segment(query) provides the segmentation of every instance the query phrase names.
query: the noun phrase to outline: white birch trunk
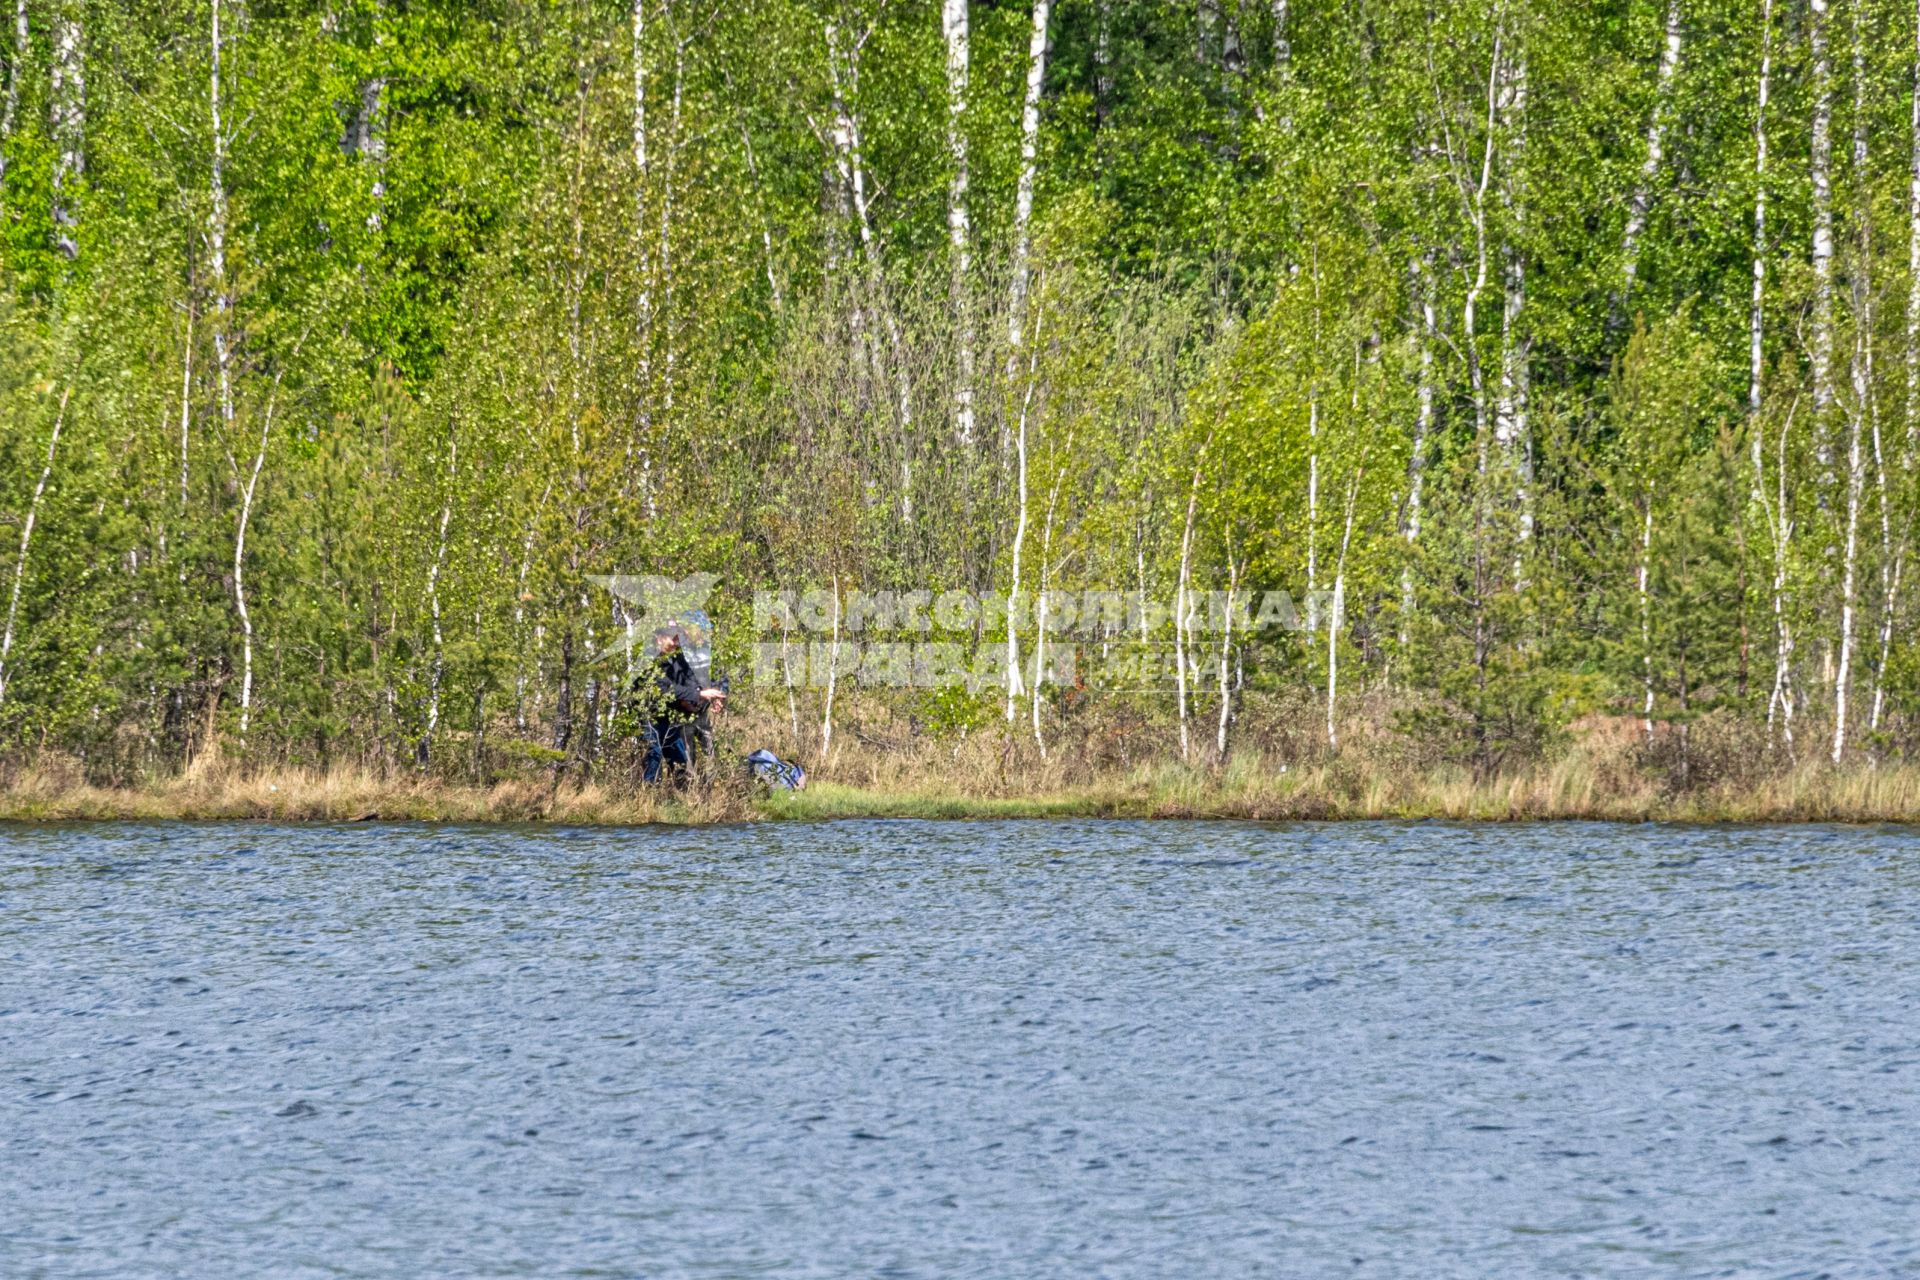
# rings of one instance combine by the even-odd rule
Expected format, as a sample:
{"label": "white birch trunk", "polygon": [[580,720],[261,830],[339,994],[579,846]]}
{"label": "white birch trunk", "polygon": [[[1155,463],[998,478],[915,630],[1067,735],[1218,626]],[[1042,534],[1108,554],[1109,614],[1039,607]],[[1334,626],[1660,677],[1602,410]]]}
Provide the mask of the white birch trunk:
{"label": "white birch trunk", "polygon": [[[1890,568],[1885,570],[1879,656],[1869,728],[1878,731],[1884,714],[1885,700],[1884,674],[1887,666],[1898,611],[1902,575],[1914,525],[1913,476],[1916,448],[1920,443],[1920,21],[1916,22],[1916,57],[1912,70],[1912,98],[1910,131],[1909,238],[1909,280],[1904,341],[1905,391],[1903,440],[1898,463],[1898,490],[1904,497],[1899,536],[1893,542]],[[1884,467],[1881,463],[1881,480],[1883,533],[1890,516]],[[1881,456],[1876,418],[1875,439],[1876,461]]]}
{"label": "white birch trunk", "polygon": [[185,338],[183,348],[183,364],[179,438],[179,492],[181,508],[183,515],[189,506],[189,446],[190,438],[194,310],[189,299]]}
{"label": "white birch trunk", "polygon": [[1819,498],[1823,510],[1828,505],[1835,480],[1829,422],[1836,398],[1832,367],[1833,339],[1833,265],[1834,245],[1831,191],[1831,152],[1832,74],[1827,25],[1831,0],[1810,0],[1813,104],[1810,155],[1813,224],[1811,258],[1814,285],[1809,334],[1812,386],[1813,438]]}
{"label": "white birch trunk", "polygon": [[45,464],[34,489],[24,521],[9,600],[4,630],[0,632],[0,704],[4,704],[6,694],[12,676],[7,664],[15,640],[17,617],[31,541],[42,499],[55,463],[57,448],[71,391],[70,385],[63,393],[50,436]]}
{"label": "white birch trunk", "polygon": [[1405,646],[1409,639],[1408,623],[1415,609],[1414,581],[1411,554],[1422,532],[1424,481],[1428,447],[1434,424],[1435,393],[1432,366],[1437,323],[1430,251],[1412,260],[1414,294],[1421,313],[1417,336],[1418,366],[1415,425],[1408,465],[1408,497],[1401,531],[1409,553],[1409,562],[1402,567],[1399,642]]}
{"label": "white birch trunk", "polygon": [[1364,469],[1356,471],[1348,487],[1345,508],[1344,530],[1336,563],[1334,591],[1328,622],[1327,731],[1329,750],[1335,753],[1338,749],[1337,721],[1338,659],[1338,637],[1343,618],[1345,591],[1345,569],[1354,523],[1358,492]]}
{"label": "white birch trunk", "polygon": [[1641,635],[1643,694],[1643,730],[1648,745],[1652,745],[1654,734],[1653,714],[1655,703],[1650,584],[1651,551],[1654,528],[1654,484],[1649,476],[1642,492],[1642,524],[1637,572],[1637,594]]}
{"label": "white birch trunk", "polygon": [[55,7],[50,102],[51,139],[56,151],[51,182],[51,216],[56,247],[70,261],[78,255],[78,202],[85,173],[85,138],[84,27],[77,0],[59,0]]}
{"label": "white birch trunk", "polygon": [[357,150],[362,159],[373,167],[368,189],[370,208],[366,221],[368,231],[378,236],[384,225],[383,204],[386,190],[385,177],[386,142],[384,134],[386,77],[375,77],[362,85],[360,133]]}
{"label": "white birch trunk", "polygon": [[1878,659],[1874,666],[1868,725],[1869,732],[1879,731],[1885,707],[1885,676],[1889,660],[1905,555],[1907,530],[1903,527],[1899,541],[1895,539],[1893,514],[1894,492],[1890,489],[1879,414],[1870,415],[1873,455],[1878,499],[1877,503],[1881,540],[1880,576],[1881,584],[1881,605],[1878,638]]}
{"label": "white birch trunk", "polygon": [[1317,387],[1310,391],[1308,429],[1308,499],[1306,541],[1306,599],[1307,607],[1306,626],[1309,635],[1316,633],[1319,627],[1318,548],[1317,542],[1319,470],[1319,399]]}
{"label": "white birch trunk", "polygon": [[1524,250],[1516,240],[1525,234],[1526,212],[1523,188],[1528,90],[1528,64],[1523,50],[1507,64],[1502,92],[1501,129],[1509,142],[1502,180],[1502,199],[1508,222],[1503,254],[1505,291],[1501,337],[1502,362],[1500,392],[1496,407],[1495,434],[1512,487],[1518,524],[1514,574],[1515,585],[1524,585],[1524,554],[1533,531],[1532,456],[1529,422],[1530,398],[1530,342],[1520,335],[1526,295]]}
{"label": "white birch trunk", "polygon": [[[1067,473],[1065,466],[1057,466],[1049,492],[1043,530],[1040,564],[1040,587],[1036,602],[1036,642],[1030,693],[1032,731],[1043,760],[1048,757],[1041,729],[1042,688],[1046,678],[1047,617],[1050,599],[1049,593],[1054,565],[1052,554],[1052,540],[1061,488]],[[1064,446],[1055,457],[1063,459],[1072,459],[1074,431],[1069,430]]]}
{"label": "white birch trunk", "polygon": [[1649,215],[1653,189],[1663,157],[1665,134],[1670,116],[1674,81],[1681,57],[1684,33],[1681,0],[1669,0],[1666,16],[1664,45],[1657,75],[1654,105],[1646,134],[1646,155],[1630,200],[1623,240],[1623,276],[1617,316],[1624,320],[1637,277],[1640,243]]}
{"label": "white birch trunk", "polygon": [[663,414],[671,419],[677,390],[677,327],[674,322],[675,277],[673,259],[673,239],[676,183],[680,151],[684,143],[682,129],[686,42],[676,38],[673,90],[670,101],[665,159],[660,172],[659,226],[657,249],[660,313],[664,320],[661,345],[661,406]]}
{"label": "white birch trunk", "polygon": [[1778,724],[1782,731],[1784,744],[1791,754],[1794,744],[1792,724],[1795,706],[1792,681],[1792,668],[1795,644],[1786,608],[1789,556],[1793,524],[1787,499],[1787,445],[1792,416],[1784,415],[1777,445],[1776,466],[1776,494],[1769,520],[1774,561],[1774,571],[1771,591],[1776,633],[1776,655],[1773,687],[1769,697],[1768,724],[1770,733]]}
{"label": "white birch trunk", "polygon": [[650,154],[647,110],[646,11],[649,0],[633,0],[631,12],[632,40],[632,150],[635,167],[635,245],[637,285],[636,308],[636,449],[639,458],[641,497],[650,522],[657,513],[652,463],[654,307],[653,268],[649,258],[650,220],[649,212]]}
{"label": "white birch trunk", "polygon": [[1006,652],[1007,682],[1005,717],[1010,726],[1014,719],[1016,700],[1021,692],[1016,621],[1022,569],[1022,555],[1029,514],[1028,454],[1028,425],[1037,382],[1038,342],[1029,357],[1028,379],[1016,428],[1017,507],[1016,526],[1011,555],[1011,573],[1006,612]]}
{"label": "white birch trunk", "polygon": [[1196,465],[1187,503],[1182,537],[1179,573],[1176,589],[1175,630],[1176,686],[1180,745],[1183,761],[1188,761],[1191,757],[1188,723],[1189,717],[1188,663],[1187,646],[1191,587],[1192,545],[1201,467]]}
{"label": "white birch trunk", "polygon": [[828,671],[824,703],[821,738],[821,760],[823,765],[827,762],[831,748],[833,732],[833,711],[836,691],[840,620],[840,597],[837,573],[832,577],[832,607]]}
{"label": "white birch trunk", "polygon": [[970,446],[974,437],[974,390],[975,362],[971,274],[971,238],[968,202],[970,181],[968,143],[964,123],[969,87],[969,0],[944,0],[943,13],[948,97],[947,144],[952,168],[949,181],[948,220],[951,280],[950,293],[955,315],[958,371],[954,391],[954,410],[957,440],[963,446]]}
{"label": "white birch trunk", "polygon": [[231,298],[226,271],[226,241],[228,230],[228,205],[224,176],[228,141],[222,119],[221,74],[223,43],[221,32],[222,0],[211,0],[210,33],[211,60],[209,86],[210,129],[210,202],[207,225],[209,272],[214,294],[214,316],[213,331],[221,424],[225,438],[230,442],[235,423],[232,371]]}
{"label": "white birch trunk", "polygon": [[[232,453],[236,421],[232,365],[234,341],[231,331],[233,303],[226,268],[226,240],[228,232],[228,208],[225,175],[228,141],[222,113],[222,0],[210,0],[209,138],[210,144],[209,209],[207,227],[210,277],[214,293],[213,335],[222,434],[237,481],[241,473]],[[234,601],[242,638],[243,666],[239,731],[243,746],[250,722],[252,685],[253,627],[244,587],[245,538],[255,489],[266,446],[266,427],[271,421],[271,408],[242,495],[242,506],[236,524],[234,559]]]}
{"label": "white birch trunk", "polygon": [[1283,86],[1291,78],[1291,45],[1288,27],[1289,11],[1289,0],[1271,0],[1271,9],[1273,29],[1272,53],[1277,79]]}
{"label": "white birch trunk", "polygon": [[1095,65],[1095,106],[1097,119],[1103,123],[1112,107],[1114,85],[1111,32],[1113,0],[1096,0],[1097,9],[1094,59]]}
{"label": "white birch trunk", "polygon": [[1780,438],[1777,506],[1769,503],[1764,461],[1765,443],[1760,416],[1764,398],[1764,307],[1767,255],[1769,248],[1767,229],[1769,149],[1766,116],[1771,91],[1773,0],[1762,0],[1762,52],[1758,78],[1755,123],[1755,195],[1752,284],[1749,323],[1749,398],[1753,498],[1766,520],[1773,558],[1770,600],[1776,640],[1774,678],[1768,701],[1767,720],[1770,736],[1777,723],[1784,728],[1785,745],[1792,748],[1792,713],[1791,666],[1794,644],[1786,608],[1787,562],[1792,523],[1786,504],[1786,434],[1791,412],[1783,424]]}
{"label": "white birch trunk", "polygon": [[28,64],[31,52],[31,44],[27,0],[16,0],[14,19],[14,39],[5,93],[4,105],[0,105],[0,184],[4,183],[10,159],[7,148],[13,135],[17,114],[21,77]]}
{"label": "white birch trunk", "polygon": [[[258,483],[264,463],[269,440],[279,384],[276,376],[273,393],[269,398],[252,463],[241,490],[241,506],[237,515],[232,570],[235,606],[242,637],[242,679],[240,701],[239,737],[243,747],[249,729],[252,703],[254,630],[244,584],[245,546]],[[238,463],[233,462],[237,480],[239,476]]]}
{"label": "white birch trunk", "polygon": [[[1764,374],[1764,327],[1763,308],[1768,244],[1766,227],[1768,190],[1767,185],[1768,138],[1766,128],[1766,112],[1769,101],[1771,73],[1772,0],[1762,0],[1762,50],[1758,81],[1758,100],[1755,119],[1755,201],[1752,270],[1753,278],[1749,324],[1750,368],[1749,410],[1756,420],[1762,405]],[[1757,482],[1761,471],[1762,440],[1756,425],[1752,435],[1752,450]]]}
{"label": "white birch trunk", "polygon": [[1230,677],[1230,664],[1234,612],[1240,569],[1240,562],[1229,553],[1229,584],[1227,593],[1217,671],[1220,705],[1216,737],[1216,751],[1218,760],[1224,763],[1229,745],[1228,736],[1232,715],[1234,685]]}
{"label": "white birch trunk", "polygon": [[444,643],[442,629],[439,583],[447,555],[447,540],[453,499],[457,478],[457,439],[449,441],[447,488],[439,521],[436,554],[429,571],[427,591],[430,612],[433,654],[429,675],[428,703],[425,728],[418,750],[418,762],[423,769],[429,765],[441,711],[441,692],[444,670]]}
{"label": "white birch trunk", "polygon": [[1490,185],[1496,140],[1496,121],[1504,64],[1502,35],[1496,31],[1489,69],[1485,139],[1477,183],[1469,190],[1463,175],[1460,179],[1462,201],[1475,238],[1475,273],[1462,303],[1462,334],[1475,417],[1476,465],[1482,482],[1488,470],[1490,415],[1477,329],[1478,301],[1488,282],[1489,256],[1486,197]]}
{"label": "white birch trunk", "polygon": [[[1237,5],[1226,9],[1223,14],[1221,57],[1222,83],[1224,89],[1230,96],[1233,92],[1235,80],[1244,72],[1246,61],[1238,24]],[[1237,116],[1237,108],[1229,108],[1235,111]]]}
{"label": "white birch trunk", "polygon": [[1047,758],[1046,748],[1041,725],[1042,688],[1045,672],[1050,575],[1044,546],[1047,539],[1043,539],[1040,586],[1036,599],[1036,636],[1032,675],[1029,690],[1031,729],[1034,740],[1043,760]]}
{"label": "white birch trunk", "polygon": [[1906,380],[1904,439],[1901,460],[1903,482],[1910,480],[1920,439],[1920,16],[1917,16],[1915,61],[1912,72],[1911,147],[1909,205],[1909,288],[1907,301],[1904,356]]}
{"label": "white birch trunk", "polygon": [[1847,500],[1842,569],[1841,632],[1835,683],[1835,718],[1831,760],[1837,765],[1843,757],[1849,725],[1849,701],[1856,628],[1856,600],[1860,509],[1864,494],[1863,440],[1868,420],[1874,418],[1872,356],[1871,233],[1865,48],[1859,0],[1852,7],[1852,72],[1854,85],[1853,170],[1857,187],[1857,260],[1851,273],[1855,333],[1851,364],[1852,402],[1848,407]]}
{"label": "white birch trunk", "polygon": [[[1863,474],[1860,410],[1848,414],[1848,492],[1842,570],[1840,640],[1838,660],[1834,681],[1834,731],[1831,754],[1833,763],[1840,763],[1845,747],[1848,724],[1848,699],[1855,631],[1856,581],[1859,511]],[[1855,372],[1856,392],[1861,393],[1860,374]]]}
{"label": "white birch trunk", "polygon": [[1009,341],[1008,374],[1012,375],[1023,340],[1030,271],[1031,234],[1041,102],[1049,41],[1048,32],[1051,0],[1034,0],[1021,134],[1021,163],[1017,180],[1008,327]]}
{"label": "white birch trunk", "polygon": [[[366,220],[367,230],[377,236],[384,226],[383,203],[385,194],[386,156],[385,120],[387,76],[377,75],[361,83],[351,150],[360,161],[369,165],[372,173],[368,186],[370,207]],[[372,17],[375,55],[385,48],[384,4],[376,0]]]}

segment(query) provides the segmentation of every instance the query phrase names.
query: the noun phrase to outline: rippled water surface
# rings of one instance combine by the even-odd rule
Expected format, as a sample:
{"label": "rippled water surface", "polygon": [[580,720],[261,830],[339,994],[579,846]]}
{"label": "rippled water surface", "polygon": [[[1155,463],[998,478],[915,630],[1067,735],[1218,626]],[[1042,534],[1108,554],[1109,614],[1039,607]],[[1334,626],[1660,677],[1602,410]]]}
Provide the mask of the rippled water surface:
{"label": "rippled water surface", "polygon": [[1920,1275],[1920,833],[1867,829],[875,822],[670,831],[142,826],[0,829],[0,1276],[761,1276],[1014,1277]]}

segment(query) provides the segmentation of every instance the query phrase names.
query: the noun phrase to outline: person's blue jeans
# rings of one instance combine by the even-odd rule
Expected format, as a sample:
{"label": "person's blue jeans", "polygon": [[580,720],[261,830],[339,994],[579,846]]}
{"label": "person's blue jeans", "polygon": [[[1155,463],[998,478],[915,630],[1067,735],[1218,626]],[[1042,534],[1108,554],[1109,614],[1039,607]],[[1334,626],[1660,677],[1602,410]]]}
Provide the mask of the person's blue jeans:
{"label": "person's blue jeans", "polygon": [[644,725],[645,753],[643,768],[643,780],[650,784],[658,782],[661,775],[663,762],[684,773],[690,762],[686,736],[687,725],[671,725],[664,727],[649,722]]}

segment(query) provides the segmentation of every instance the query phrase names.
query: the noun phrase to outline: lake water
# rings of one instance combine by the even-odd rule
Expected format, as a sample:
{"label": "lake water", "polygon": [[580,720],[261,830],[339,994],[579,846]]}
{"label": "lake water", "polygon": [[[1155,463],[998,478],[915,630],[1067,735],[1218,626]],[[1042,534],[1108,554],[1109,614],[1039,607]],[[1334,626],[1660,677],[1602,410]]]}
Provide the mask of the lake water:
{"label": "lake water", "polygon": [[0,828],[0,1276],[1122,1277],[1920,1275],[1920,833],[1866,828],[850,822],[694,830],[522,830],[428,827],[100,826]]}

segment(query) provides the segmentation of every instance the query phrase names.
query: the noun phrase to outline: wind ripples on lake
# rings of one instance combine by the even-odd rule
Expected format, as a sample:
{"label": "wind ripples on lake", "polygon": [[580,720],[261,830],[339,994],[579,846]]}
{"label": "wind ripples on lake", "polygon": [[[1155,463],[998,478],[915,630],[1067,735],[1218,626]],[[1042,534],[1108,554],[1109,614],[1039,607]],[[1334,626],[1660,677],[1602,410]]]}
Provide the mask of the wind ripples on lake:
{"label": "wind ripples on lake", "polygon": [[1863,828],[852,822],[677,830],[112,825],[0,829],[0,1276],[767,1276],[1014,1277],[1920,1275],[1920,833]]}

